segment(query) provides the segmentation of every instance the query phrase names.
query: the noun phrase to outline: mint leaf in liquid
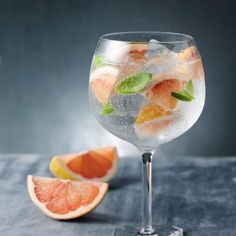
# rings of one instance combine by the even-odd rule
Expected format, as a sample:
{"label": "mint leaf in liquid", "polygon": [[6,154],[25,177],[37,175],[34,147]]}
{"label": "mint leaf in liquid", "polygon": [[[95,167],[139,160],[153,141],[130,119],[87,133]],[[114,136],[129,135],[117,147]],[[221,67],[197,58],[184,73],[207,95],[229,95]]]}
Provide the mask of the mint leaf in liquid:
{"label": "mint leaf in liquid", "polygon": [[190,95],[193,97],[194,97],[194,86],[192,80],[189,80],[184,90]]}
{"label": "mint leaf in liquid", "polygon": [[92,64],[95,68],[97,68],[103,65],[105,60],[104,57],[103,57],[99,55],[95,55],[93,59]]}
{"label": "mint leaf in liquid", "polygon": [[150,73],[137,73],[137,74],[127,77],[118,82],[115,88],[115,91],[117,94],[124,95],[134,94],[139,92],[146,88],[150,83],[152,79],[152,74]]}
{"label": "mint leaf in liquid", "polygon": [[192,80],[189,80],[187,84],[183,90],[177,92],[173,92],[172,91],[171,96],[177,99],[182,101],[189,102],[193,100],[194,98],[194,86]]}
{"label": "mint leaf in liquid", "polygon": [[103,105],[102,112],[101,110],[102,115],[110,115],[114,112],[114,108],[112,104],[110,103],[106,103],[108,104]]}

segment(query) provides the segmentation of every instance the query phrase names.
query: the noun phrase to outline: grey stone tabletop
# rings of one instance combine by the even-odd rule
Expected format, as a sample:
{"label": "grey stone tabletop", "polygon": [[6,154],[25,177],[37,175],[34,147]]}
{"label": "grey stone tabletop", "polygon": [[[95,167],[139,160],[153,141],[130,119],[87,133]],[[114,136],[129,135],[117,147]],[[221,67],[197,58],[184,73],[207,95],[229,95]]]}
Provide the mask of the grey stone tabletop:
{"label": "grey stone tabletop", "polygon": [[[120,159],[118,173],[110,183],[110,190],[104,201],[91,213],[81,218],[68,221],[58,221],[50,219],[34,206],[29,197],[27,192],[26,179],[27,174],[43,176],[50,176],[48,169],[48,164],[51,157],[40,155],[0,155],[0,236],[39,236],[43,235],[70,236],[108,236],[112,235],[113,229],[116,225],[131,223],[132,224],[139,224],[141,219],[141,213],[140,209],[141,199],[141,159],[135,158],[126,158]],[[153,222],[161,224],[173,224],[184,228],[185,236],[236,236],[236,157],[219,158],[187,157],[178,158],[161,156],[154,159],[153,168]]]}

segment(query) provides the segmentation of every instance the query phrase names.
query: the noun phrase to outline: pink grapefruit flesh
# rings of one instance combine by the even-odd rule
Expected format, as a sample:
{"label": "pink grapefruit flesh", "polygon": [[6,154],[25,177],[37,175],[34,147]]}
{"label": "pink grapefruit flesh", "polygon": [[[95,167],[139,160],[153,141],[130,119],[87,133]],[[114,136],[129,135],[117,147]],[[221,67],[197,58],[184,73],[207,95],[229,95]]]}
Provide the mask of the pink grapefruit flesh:
{"label": "pink grapefruit flesh", "polygon": [[159,132],[164,128],[168,126],[172,123],[172,116],[174,114],[170,111],[166,111],[160,106],[156,104],[152,103],[145,105],[141,108],[141,109],[136,119],[135,126],[135,130],[139,137],[146,138],[158,133]]}
{"label": "pink grapefruit flesh", "polygon": [[50,163],[50,170],[54,176],[63,179],[86,180],[93,180],[102,182],[105,181],[109,181],[115,174],[117,170],[118,162],[118,157],[116,148],[112,146],[102,148],[89,150],[81,153],[68,154],[64,155],[55,156]]}
{"label": "pink grapefruit flesh", "polygon": [[57,219],[63,220],[76,218],[81,216],[93,210],[103,199],[108,189],[108,183],[101,183],[90,181],[86,181],[82,182],[67,180],[63,180],[52,178],[41,177],[29,175],[27,179],[28,192],[34,204],[39,208],[47,215],[52,218]]}
{"label": "pink grapefruit flesh", "polygon": [[162,107],[166,110],[172,110],[176,108],[178,104],[178,100],[171,96],[172,92],[176,92],[182,90],[184,86],[186,83],[186,81],[177,79],[174,76],[170,75],[164,75],[164,77],[162,76],[156,81],[160,81],[153,85],[150,89],[145,92],[144,96],[150,100],[150,101],[159,105]]}
{"label": "pink grapefruit flesh", "polygon": [[178,53],[178,59],[180,63],[179,70],[183,70],[190,75],[192,75],[192,78],[195,79],[203,79],[204,77],[204,72],[202,62],[200,57],[195,46],[191,46]]}
{"label": "pink grapefruit flesh", "polygon": [[111,66],[104,66],[96,69],[92,72],[90,79],[90,86],[91,90],[100,103],[104,104],[107,103],[110,96],[113,90],[113,88],[117,80],[117,75],[118,77],[119,72],[118,68]]}

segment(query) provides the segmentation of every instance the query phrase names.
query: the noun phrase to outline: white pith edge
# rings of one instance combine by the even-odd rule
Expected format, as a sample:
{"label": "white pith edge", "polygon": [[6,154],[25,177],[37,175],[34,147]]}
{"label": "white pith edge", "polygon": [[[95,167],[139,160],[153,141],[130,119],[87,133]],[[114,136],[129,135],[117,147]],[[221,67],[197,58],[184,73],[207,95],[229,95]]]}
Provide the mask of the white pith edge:
{"label": "white pith edge", "polygon": [[[114,146],[115,152],[115,159],[113,160],[111,169],[109,169],[105,176],[100,178],[86,178],[81,175],[74,172],[69,169],[65,163],[61,160],[60,156],[56,156],[52,159],[56,159],[59,164],[60,164],[61,168],[62,168],[71,175],[74,179],[83,181],[87,180],[91,181],[106,182],[110,180],[116,173],[118,168],[118,157],[117,150]],[[78,154],[81,155],[82,155],[86,153],[87,152],[82,152]]]}
{"label": "white pith edge", "polygon": [[[97,206],[99,202],[101,202],[106,193],[108,189],[108,184],[106,183],[96,183],[100,185],[102,186],[100,187],[99,188],[99,193],[93,201],[93,202],[84,207],[81,207],[74,211],[71,211],[65,214],[57,214],[52,212],[46,208],[46,205],[38,200],[35,194],[34,188],[35,186],[33,182],[33,177],[32,175],[28,175],[27,177],[27,181],[28,191],[31,199],[36,206],[43,212],[50,217],[55,219],[64,220],[76,218],[85,214],[89,212]],[[66,182],[72,180],[60,180]],[[86,181],[89,182],[93,182],[91,181]],[[49,178],[47,179],[51,179],[53,178]]]}
{"label": "white pith edge", "polygon": [[119,73],[119,69],[113,66],[103,66],[101,67],[100,67],[94,70],[91,74],[90,78],[90,82],[92,82],[94,80],[99,79],[99,76],[103,74],[109,74],[115,77],[117,77]]}

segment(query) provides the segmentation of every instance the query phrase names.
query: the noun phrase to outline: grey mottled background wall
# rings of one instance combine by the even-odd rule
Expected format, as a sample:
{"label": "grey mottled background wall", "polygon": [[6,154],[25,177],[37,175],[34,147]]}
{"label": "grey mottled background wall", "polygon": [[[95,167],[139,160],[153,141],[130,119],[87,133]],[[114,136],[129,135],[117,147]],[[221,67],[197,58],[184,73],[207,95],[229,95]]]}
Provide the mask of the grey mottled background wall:
{"label": "grey mottled background wall", "polygon": [[236,8],[235,1],[231,0],[226,1],[168,0],[121,0],[117,1],[107,0],[88,0],[26,1],[0,0],[0,132],[0,153],[15,152],[64,153],[113,143],[117,145],[122,155],[136,151],[134,148],[111,135],[99,126],[88,107],[87,88],[90,63],[99,35],[109,32],[137,30],[154,30],[181,32],[194,36],[197,42],[204,61],[207,86],[207,98],[204,111],[198,123],[184,135],[162,147],[162,151],[169,155],[229,155],[236,154],[236,140],[235,136],[236,124],[235,114],[236,82],[235,64],[236,20],[235,16]]}

